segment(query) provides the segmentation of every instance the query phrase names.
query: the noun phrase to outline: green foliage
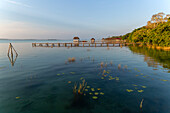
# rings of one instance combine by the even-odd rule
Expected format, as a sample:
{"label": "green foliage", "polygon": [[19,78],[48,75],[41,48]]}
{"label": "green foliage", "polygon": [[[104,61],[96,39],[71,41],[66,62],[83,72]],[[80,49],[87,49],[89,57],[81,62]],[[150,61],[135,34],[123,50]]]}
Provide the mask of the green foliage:
{"label": "green foliage", "polygon": [[127,37],[127,41],[128,40],[131,42],[141,42],[151,44],[156,46],[169,47],[170,45],[170,21],[166,21],[168,22],[160,23],[155,27],[157,28],[150,29],[152,28],[144,27],[143,27],[136,29],[131,33],[129,33],[123,36],[123,37]]}

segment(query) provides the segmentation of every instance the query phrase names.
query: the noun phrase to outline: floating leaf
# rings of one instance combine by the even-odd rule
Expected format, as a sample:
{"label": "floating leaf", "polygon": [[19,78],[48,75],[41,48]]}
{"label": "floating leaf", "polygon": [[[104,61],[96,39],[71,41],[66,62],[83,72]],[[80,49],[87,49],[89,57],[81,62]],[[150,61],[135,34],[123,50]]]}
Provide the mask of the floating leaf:
{"label": "floating leaf", "polygon": [[138,92],[142,93],[144,90],[138,90]]}
{"label": "floating leaf", "polygon": [[66,73],[61,73],[64,74]]}
{"label": "floating leaf", "polygon": [[85,78],[81,77],[80,80],[83,80]]}
{"label": "floating leaf", "polygon": [[116,80],[119,81],[119,79],[120,78],[116,77]]}
{"label": "floating leaf", "polygon": [[56,74],[59,75],[61,74]]}
{"label": "floating leaf", "polygon": [[105,77],[108,75],[103,75]]}
{"label": "floating leaf", "polygon": [[90,86],[87,86],[87,88],[90,88]]}
{"label": "floating leaf", "polygon": [[135,75],[138,76],[140,75]]}
{"label": "floating leaf", "polygon": [[100,95],[104,95],[104,93],[102,92],[100,92]]}
{"label": "floating leaf", "polygon": [[142,88],[146,88],[146,86],[142,86]]}
{"label": "floating leaf", "polygon": [[85,96],[86,96],[85,92],[84,95]]}
{"label": "floating leaf", "polygon": [[91,88],[91,91],[95,91],[94,88]]}
{"label": "floating leaf", "polygon": [[85,91],[88,91],[88,89],[85,89]]}
{"label": "floating leaf", "polygon": [[127,92],[132,92],[134,91],[130,89],[126,89]]}
{"label": "floating leaf", "polygon": [[167,81],[169,80],[165,80],[161,79],[161,81]]}
{"label": "floating leaf", "polygon": [[70,72],[71,74],[75,74],[75,72]]}
{"label": "floating leaf", "polygon": [[131,84],[136,87],[137,86],[139,85]]}
{"label": "floating leaf", "polygon": [[68,81],[68,83],[71,83],[71,81]]}
{"label": "floating leaf", "polygon": [[100,93],[96,92],[93,94],[97,95]]}
{"label": "floating leaf", "polygon": [[91,95],[94,94],[90,92],[89,94]]}
{"label": "floating leaf", "polygon": [[97,88],[97,90],[101,90],[101,88]]}
{"label": "floating leaf", "polygon": [[20,97],[16,97],[16,99],[20,99]]}
{"label": "floating leaf", "polygon": [[143,73],[140,74],[143,75]]}
{"label": "floating leaf", "polygon": [[101,77],[101,79],[104,79],[104,77]]}
{"label": "floating leaf", "polygon": [[96,96],[91,97],[94,99],[98,99],[98,97]]}

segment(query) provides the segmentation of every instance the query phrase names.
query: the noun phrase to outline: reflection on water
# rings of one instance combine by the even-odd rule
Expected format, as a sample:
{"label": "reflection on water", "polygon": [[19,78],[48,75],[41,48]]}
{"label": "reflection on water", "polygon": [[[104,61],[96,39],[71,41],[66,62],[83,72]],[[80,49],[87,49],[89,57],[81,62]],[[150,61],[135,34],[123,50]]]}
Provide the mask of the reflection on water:
{"label": "reflection on water", "polygon": [[[148,113],[170,113],[170,84],[169,86],[170,79],[169,74],[160,69],[163,66],[157,65],[161,62],[153,63],[151,60],[152,56],[146,55],[133,54],[129,48],[123,47],[99,48],[69,48],[71,49],[63,48],[32,48],[31,43],[15,43],[13,44],[19,55],[14,67],[10,66],[9,60],[6,55],[8,48],[8,44],[0,44],[0,113],[141,113],[139,112]],[[153,68],[148,66],[145,61],[149,62],[150,65],[155,65],[159,70],[153,70]],[[15,55],[14,60],[15,62]]]}
{"label": "reflection on water", "polygon": [[140,47],[134,46],[136,47],[132,46],[134,47],[129,47],[131,51],[134,51],[132,52],[144,55],[144,61],[147,62],[148,66],[151,67],[158,68],[158,65],[160,65],[164,67],[165,68],[170,69],[170,51],[166,51],[153,49],[150,49],[146,47]]}
{"label": "reflection on water", "polygon": [[[9,46],[8,51],[7,57],[8,55],[9,61],[10,61],[12,66],[14,66],[16,60],[18,56],[18,54],[10,42]],[[14,55],[14,53],[15,53],[15,54]]]}

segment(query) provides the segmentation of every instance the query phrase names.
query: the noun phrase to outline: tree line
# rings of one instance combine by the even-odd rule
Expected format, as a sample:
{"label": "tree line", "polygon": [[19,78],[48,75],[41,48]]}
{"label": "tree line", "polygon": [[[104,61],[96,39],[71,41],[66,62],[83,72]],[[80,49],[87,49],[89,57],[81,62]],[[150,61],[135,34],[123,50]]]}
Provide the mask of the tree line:
{"label": "tree line", "polygon": [[161,13],[155,14],[153,15],[150,21],[147,22],[147,25],[140,28],[134,30],[130,33],[124,34],[126,35],[121,36],[122,39],[125,39],[130,42],[143,42],[145,44],[153,45],[155,46],[170,47],[170,14],[165,15],[163,12],[159,12]]}

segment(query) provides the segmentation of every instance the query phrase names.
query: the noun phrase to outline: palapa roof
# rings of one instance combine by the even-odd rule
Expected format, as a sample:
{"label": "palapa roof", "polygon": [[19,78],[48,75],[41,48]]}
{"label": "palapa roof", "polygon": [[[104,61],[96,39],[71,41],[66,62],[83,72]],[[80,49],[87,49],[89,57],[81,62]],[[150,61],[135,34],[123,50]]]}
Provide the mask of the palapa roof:
{"label": "palapa roof", "polygon": [[75,37],[72,39],[79,39],[79,37]]}
{"label": "palapa roof", "polygon": [[96,40],[93,38],[91,38],[91,40]]}

